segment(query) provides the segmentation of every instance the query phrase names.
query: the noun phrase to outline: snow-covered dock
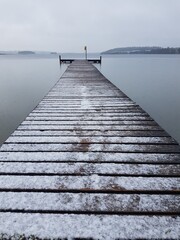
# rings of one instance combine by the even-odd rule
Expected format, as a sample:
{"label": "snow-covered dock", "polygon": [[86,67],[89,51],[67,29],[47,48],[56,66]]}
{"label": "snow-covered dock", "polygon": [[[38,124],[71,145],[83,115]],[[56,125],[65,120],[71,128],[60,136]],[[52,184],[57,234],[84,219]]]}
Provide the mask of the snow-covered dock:
{"label": "snow-covered dock", "polygon": [[41,238],[80,239],[180,239],[180,155],[180,148],[176,141],[169,136],[148,114],[104,77],[94,66],[86,61],[75,61],[68,68],[59,81],[0,148],[0,237],[18,236],[23,234],[27,237],[33,235]]}

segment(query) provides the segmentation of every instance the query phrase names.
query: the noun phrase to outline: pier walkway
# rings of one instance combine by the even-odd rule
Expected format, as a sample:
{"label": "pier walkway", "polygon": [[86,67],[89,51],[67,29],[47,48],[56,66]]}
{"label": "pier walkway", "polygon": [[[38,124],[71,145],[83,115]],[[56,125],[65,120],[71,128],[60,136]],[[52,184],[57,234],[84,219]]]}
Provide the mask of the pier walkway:
{"label": "pier walkway", "polygon": [[27,237],[33,235],[42,238],[79,239],[180,239],[180,196],[180,147],[154,120],[135,103],[109,81],[91,64],[86,61],[79,60],[72,63],[57,83],[7,140],[0,149],[0,234],[17,237],[23,234]]}

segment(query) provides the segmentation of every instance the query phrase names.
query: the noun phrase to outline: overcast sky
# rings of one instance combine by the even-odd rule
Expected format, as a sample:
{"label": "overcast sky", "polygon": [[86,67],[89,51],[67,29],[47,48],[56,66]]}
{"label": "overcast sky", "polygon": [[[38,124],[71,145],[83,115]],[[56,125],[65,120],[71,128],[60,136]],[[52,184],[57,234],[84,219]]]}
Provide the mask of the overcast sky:
{"label": "overcast sky", "polygon": [[117,47],[134,46],[161,46],[165,47],[170,46],[180,46],[180,0],[0,0],[0,50],[38,50],[68,52],[82,52],[85,44],[90,52],[99,52]]}

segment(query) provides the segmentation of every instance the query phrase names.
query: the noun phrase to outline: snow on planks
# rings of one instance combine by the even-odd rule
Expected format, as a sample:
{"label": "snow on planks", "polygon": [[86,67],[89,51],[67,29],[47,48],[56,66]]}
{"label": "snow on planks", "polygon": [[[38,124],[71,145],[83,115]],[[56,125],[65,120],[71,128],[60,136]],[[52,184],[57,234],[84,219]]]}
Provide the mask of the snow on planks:
{"label": "snow on planks", "polygon": [[180,182],[180,147],[148,114],[104,77],[94,66],[86,61],[76,61],[71,64],[58,82],[2,146],[0,152],[0,233],[10,236],[18,234],[33,235],[42,238],[77,238],[106,239],[156,238],[180,239],[180,208],[179,204]]}

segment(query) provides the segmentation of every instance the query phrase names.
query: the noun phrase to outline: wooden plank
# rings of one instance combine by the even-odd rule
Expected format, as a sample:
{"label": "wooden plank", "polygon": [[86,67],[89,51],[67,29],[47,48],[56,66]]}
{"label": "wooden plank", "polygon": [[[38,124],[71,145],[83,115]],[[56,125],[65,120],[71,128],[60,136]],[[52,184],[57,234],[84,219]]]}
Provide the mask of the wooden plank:
{"label": "wooden plank", "polygon": [[99,114],[99,116],[105,116],[103,115],[109,116],[113,115],[114,116],[118,115],[119,116],[125,114],[133,115],[133,113],[138,114],[136,115],[144,113],[142,110],[136,108],[134,109],[123,109],[115,110],[117,109],[111,110],[107,110],[97,109],[89,110],[85,109],[81,109],[75,110],[73,108],[71,112],[71,109],[39,109],[35,109],[31,112],[33,115],[36,114],[57,114],[58,116],[62,114],[62,116],[66,114],[69,115],[69,114],[71,115],[76,114],[74,115],[82,114],[80,115],[84,114],[91,115],[91,114],[95,115]]}
{"label": "wooden plank", "polygon": [[41,105],[43,106],[39,105],[38,104],[37,109],[77,109],[77,110],[85,108],[88,109],[93,110],[97,109],[108,110],[116,109],[114,110],[123,109],[128,107],[130,108],[137,107],[137,105],[135,104],[130,103],[128,104],[120,104],[117,106],[91,106],[93,105],[87,106],[87,105],[83,107],[81,106],[83,105],[76,106],[78,105],[72,105],[68,106],[66,105],[62,105],[62,106],[58,104],[56,105]]}
{"label": "wooden plank", "polygon": [[[66,90],[66,93],[58,91],[59,92],[52,92],[47,94],[48,97],[60,97],[58,96],[62,97],[62,96],[70,98],[68,97],[75,97],[79,94],[81,94],[81,92],[79,91],[75,91],[75,89],[70,89],[68,90],[72,90],[69,94]],[[113,93],[115,97],[116,96],[117,96],[121,95],[119,93],[119,91],[106,91],[107,93],[106,92],[106,97],[111,97]],[[105,89],[100,90],[102,91],[98,90],[100,91],[96,91],[96,94],[93,94],[93,97],[97,98],[103,96],[104,92]],[[90,92],[88,96],[87,94],[87,98],[91,97],[92,96]],[[95,91],[95,87],[94,89],[91,90]],[[135,104],[134,105],[135,107]]]}
{"label": "wooden plank", "polygon": [[144,143],[145,144],[177,144],[175,140],[170,137],[119,137],[121,136],[113,137],[99,137],[95,136],[91,137],[83,137],[73,136],[75,137],[69,136],[40,136],[42,137],[31,136],[27,137],[19,136],[20,137],[10,136],[6,142],[7,143],[57,143],[81,143],[92,144],[99,143],[108,144],[106,143],[121,144],[126,143],[131,144],[135,143],[135,144],[139,143],[140,144]]}
{"label": "wooden plank", "polygon": [[[89,99],[89,102],[94,105],[98,105],[103,104],[107,105],[112,104],[116,104],[114,105],[121,103],[122,103],[126,102],[131,103],[129,102],[134,103],[131,99],[125,96],[121,97],[112,99],[102,99],[104,100],[96,99]],[[74,104],[78,103],[80,104],[83,99],[84,101],[84,98],[78,98],[80,99],[75,99],[71,100],[71,99],[64,101],[66,100],[62,101],[61,99],[53,100],[55,99],[44,99],[39,103],[42,104],[46,103],[48,104],[53,103],[51,102],[58,104],[58,103],[61,104]],[[56,87],[56,91],[59,90],[57,86]],[[63,86],[58,87],[61,89],[62,87]],[[101,84],[100,87],[102,86]]]}
{"label": "wooden plank", "polygon": [[16,176],[10,175],[12,176],[0,175],[0,187],[1,191],[7,189],[14,190],[19,189],[24,190],[30,190],[32,191],[37,189],[40,191],[46,190],[63,191],[70,191],[74,190],[80,192],[90,192],[88,191],[97,192],[107,192],[111,191],[118,192],[137,191],[135,192],[158,191],[171,191],[180,193],[180,178],[173,177],[165,177],[167,178],[159,177],[123,177],[115,176],[117,177],[105,176],[101,176],[94,174],[87,176],[28,176],[20,175]]}
{"label": "wooden plank", "polygon": [[142,163],[179,163],[180,161],[180,154],[170,153],[124,153],[120,153],[112,152],[114,153],[102,152],[90,152],[92,153],[86,152],[15,152],[11,151],[9,152],[0,152],[0,161],[45,161],[50,161],[65,162],[63,161],[69,162],[76,161],[76,162],[80,161],[87,162],[85,161],[98,162],[116,162],[127,163],[125,162]]}
{"label": "wooden plank", "polygon": [[[13,192],[0,192],[0,203],[1,201],[0,212],[3,208],[3,211],[9,210],[10,211],[16,210],[27,211],[37,211],[41,212],[45,211],[57,213],[55,212],[88,212],[95,213],[99,212],[120,214],[123,213],[152,213],[156,214],[165,212],[170,214],[175,213],[177,214],[180,213],[180,208],[179,204],[180,200],[180,196],[176,195],[160,195],[132,194],[99,194],[77,193],[47,193],[19,192],[21,193]],[[7,201],[3,201],[4,198]]]}
{"label": "wooden plank", "polygon": [[101,117],[103,116],[98,117],[94,116],[74,116],[55,116],[30,116],[25,119],[28,121],[64,121],[66,117],[66,121],[79,121],[81,119],[82,121],[86,120],[87,121],[110,121],[108,122],[117,121],[137,121],[146,120],[148,121],[153,120],[150,117],[146,116],[126,116],[120,117],[122,116],[116,117]]}
{"label": "wooden plank", "polygon": [[0,174],[7,174],[5,175],[12,174],[29,174],[33,175],[37,174],[41,174],[43,175],[47,174],[67,175],[65,174],[74,175],[88,175],[92,174],[115,175],[122,175],[149,176],[176,176],[180,175],[180,163],[175,165],[176,164],[137,164],[135,163],[131,164],[125,163],[127,164],[109,163],[95,163],[83,162],[79,163],[75,162],[72,163],[68,162],[67,163],[43,162],[38,163],[38,162],[32,163],[34,162],[0,162]]}
{"label": "wooden plank", "polygon": [[135,105],[124,106],[114,107],[93,107],[93,106],[88,108],[88,106],[83,104],[78,107],[76,106],[73,107],[69,106],[50,106],[46,107],[46,106],[37,107],[36,110],[39,111],[53,112],[54,111],[60,112],[61,111],[68,112],[66,111],[83,112],[87,111],[90,112],[119,112],[123,110],[126,111],[129,107],[129,113],[130,111],[139,110],[139,108]]}
{"label": "wooden plank", "polygon": [[[132,102],[129,98],[124,96],[124,97],[115,98],[107,99],[109,98],[101,100],[99,99],[89,99],[89,101],[92,105],[96,105],[99,104],[97,105],[103,104],[107,105],[111,104],[112,105],[116,104],[115,105],[120,103],[126,101]],[[81,101],[85,99],[84,98],[74,99],[65,99],[59,98],[55,99],[49,98],[45,98],[41,101],[41,105],[42,103],[45,104],[43,103],[52,104],[52,103],[59,104],[65,104],[70,105],[77,104],[81,104]]]}
{"label": "wooden plank", "polygon": [[155,125],[157,124],[153,121],[148,121],[143,120],[139,121],[131,120],[111,121],[97,121],[93,120],[93,119],[89,121],[81,120],[79,118],[79,121],[64,121],[66,120],[59,121],[53,120],[55,121],[50,120],[48,121],[44,121],[38,120],[40,121],[36,120],[38,121],[31,120],[33,121],[26,120],[21,123],[21,125],[29,125],[27,124],[34,125],[69,125],[76,125],[74,126],[81,125]]}
{"label": "wooden plank", "polygon": [[180,149],[178,145],[164,145],[140,144],[139,143],[135,144],[123,144],[125,143],[117,144],[104,143],[98,144],[93,144],[82,140],[82,142],[76,143],[70,144],[72,143],[64,143],[66,144],[60,143],[37,143],[16,144],[14,143],[10,144],[6,143],[1,147],[1,152],[12,152],[10,151],[17,152],[25,152],[25,151],[29,152],[33,151],[46,152],[95,152],[101,152],[130,153],[180,153]]}
{"label": "wooden plank", "polygon": [[168,137],[168,134],[165,132],[161,130],[157,131],[156,130],[154,131],[148,130],[150,131],[136,131],[138,130],[131,131],[126,130],[128,131],[118,130],[120,131],[113,130],[115,131],[109,130],[106,131],[94,130],[85,131],[87,130],[81,130],[78,134],[78,131],[66,130],[41,130],[19,130],[21,129],[17,130],[10,136],[53,136],[84,136],[88,137],[104,136],[111,137],[115,136],[126,137]]}
{"label": "wooden plank", "polygon": [[[132,100],[129,97],[124,94],[121,96],[113,96],[113,94],[110,98],[109,96],[107,97],[104,95],[100,97],[102,98],[94,98],[92,93],[92,95],[89,99],[90,101],[95,102],[118,102],[124,99],[128,99]],[[83,98],[85,97],[82,95],[77,95],[76,98],[68,98],[68,97],[64,99],[63,97],[59,97],[57,100],[59,101],[61,98],[62,102],[64,101],[71,102],[79,101]],[[56,89],[59,89],[60,87],[60,90],[63,84],[62,82],[59,82],[59,84],[57,84],[50,90],[53,91]],[[53,100],[54,102],[54,98],[48,97],[47,95],[41,100],[44,101],[49,101]],[[102,86],[102,82],[103,80],[104,79],[100,80],[98,85],[101,86]],[[111,88],[112,87],[110,83],[108,87],[109,88]],[[86,81],[86,86],[88,86],[88,81]],[[77,83],[78,80],[76,78],[75,82]],[[82,83],[82,80],[79,82]],[[103,84],[104,86],[104,81]],[[74,80],[73,81],[74,83]]]}
{"label": "wooden plank", "polygon": [[93,130],[98,130],[103,132],[108,131],[116,130],[120,131],[125,130],[132,131],[136,130],[153,131],[162,130],[162,128],[160,126],[154,125],[155,126],[151,125],[112,125],[106,126],[108,125],[103,126],[99,124],[99,125],[58,125],[44,125],[25,125],[23,124],[18,127],[18,130],[59,130],[68,130],[80,132],[82,131]]}
{"label": "wooden plank", "polygon": [[[104,108],[113,107],[119,107],[129,105],[127,106],[132,105],[133,105],[135,104],[131,101],[123,100],[125,101],[122,101],[118,103],[97,103],[92,104],[92,102],[88,101],[89,105],[93,108],[100,107],[106,107]],[[61,107],[63,108],[68,106],[69,107],[73,107],[71,108],[77,107],[77,108],[82,106],[82,104],[85,99],[82,99],[82,101],[78,103],[69,104],[65,103],[53,102],[53,106],[56,107]],[[39,107],[50,107],[48,106],[52,107],[52,102],[48,103],[50,102],[44,102],[46,103],[41,102],[38,106]],[[87,99],[86,100],[87,102]]]}
{"label": "wooden plank", "polygon": [[10,229],[9,236],[13,233],[17,233],[18,228],[18,234],[25,234],[25,236],[33,235],[42,238],[60,238],[64,239],[67,238],[71,239],[75,238],[94,239],[141,239],[147,238],[162,239],[180,239],[179,229],[180,221],[180,217],[168,216],[133,216],[103,215],[99,214],[95,215],[71,214],[42,214],[36,213],[32,214],[24,213],[13,213],[10,212],[6,213],[0,213],[0,222],[4,222],[0,226],[0,232],[4,233],[6,229]]}
{"label": "wooden plank", "polygon": [[[126,113],[128,112],[122,113],[101,113],[95,112],[93,113],[87,112],[86,116],[87,115],[89,117],[110,117],[115,118],[120,117],[124,117],[139,116],[148,117],[149,115],[145,113],[138,112]],[[34,112],[33,112],[29,114],[29,117],[48,117],[50,113],[51,116],[54,117],[65,117],[63,118],[70,117],[84,117],[84,113],[70,113],[72,112],[66,113],[61,113],[61,114],[54,112]]]}

